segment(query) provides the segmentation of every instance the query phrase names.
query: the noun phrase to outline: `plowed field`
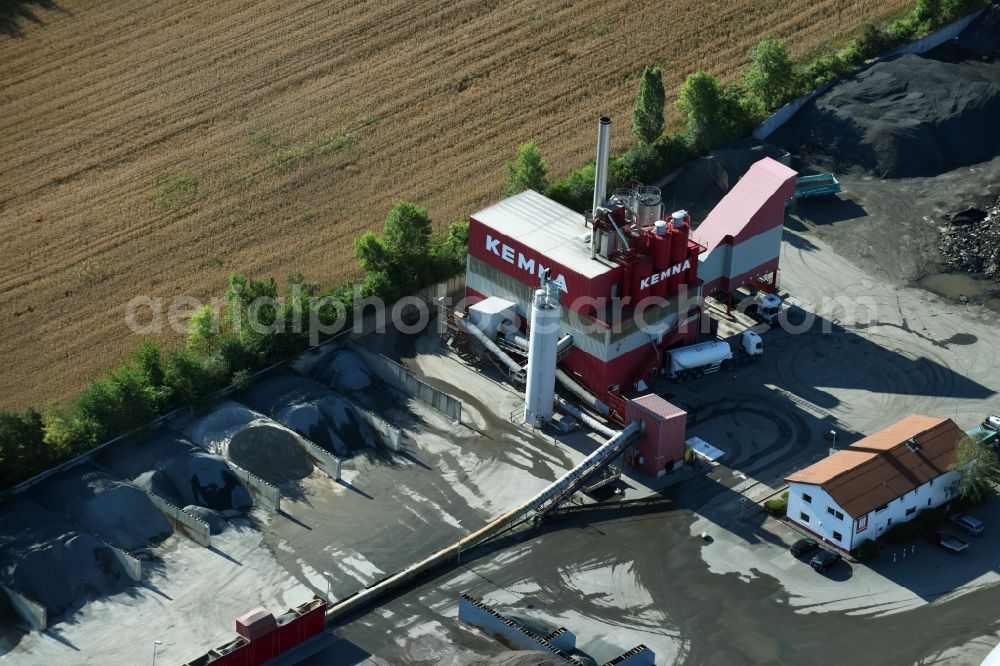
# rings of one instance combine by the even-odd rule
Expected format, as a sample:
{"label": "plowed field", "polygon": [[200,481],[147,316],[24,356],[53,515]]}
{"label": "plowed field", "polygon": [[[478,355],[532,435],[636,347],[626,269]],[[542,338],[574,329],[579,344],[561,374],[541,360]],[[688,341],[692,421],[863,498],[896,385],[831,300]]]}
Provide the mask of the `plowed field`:
{"label": "plowed field", "polygon": [[627,143],[630,109],[642,64],[663,64],[670,101],[685,74],[700,67],[731,79],[756,40],[768,33],[788,38],[794,55],[811,53],[824,41],[909,4],[906,0],[839,2],[832,0],[759,0],[584,2],[419,1],[289,3],[274,1],[11,0],[0,4],[0,313],[2,321],[0,407],[42,406],[77,391],[102,368],[123,359],[139,341],[125,324],[125,304],[136,295],[207,297],[221,292],[228,272],[283,276],[296,271],[326,286],[355,276],[350,243],[362,230],[379,227],[391,204],[402,197],[425,205],[440,228],[497,198],[504,163],[522,140],[536,139],[558,177],[591,157],[596,116],[610,113],[616,120],[615,147]]}

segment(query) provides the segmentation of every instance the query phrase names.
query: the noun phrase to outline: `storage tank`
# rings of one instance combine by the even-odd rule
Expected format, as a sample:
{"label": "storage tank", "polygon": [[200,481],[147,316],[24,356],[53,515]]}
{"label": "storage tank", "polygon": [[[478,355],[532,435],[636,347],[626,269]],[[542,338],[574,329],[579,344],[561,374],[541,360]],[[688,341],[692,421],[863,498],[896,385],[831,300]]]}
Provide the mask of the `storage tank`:
{"label": "storage tank", "polygon": [[547,275],[543,279],[543,287],[535,291],[530,316],[529,342],[524,414],[525,423],[538,427],[551,419],[553,413],[554,393],[560,316],[559,287],[557,283],[550,281]]}
{"label": "storage tank", "polygon": [[722,363],[733,358],[733,352],[728,342],[721,340],[715,340],[677,349],[670,351],[670,360],[669,373],[671,377],[676,378],[686,373],[688,374],[701,371],[709,371],[718,369]]}
{"label": "storage tank", "polygon": [[633,305],[642,299],[650,296],[651,288],[641,289],[642,281],[650,277],[653,270],[653,260],[648,256],[640,256],[637,262],[633,267],[631,281],[632,283],[631,294],[633,301]]}
{"label": "storage tank", "polygon": [[647,186],[638,188],[635,195],[635,209],[636,217],[640,227],[649,227],[653,225],[655,221],[659,220],[662,214],[662,202],[660,190],[657,187]]}
{"label": "storage tank", "polygon": [[[690,217],[685,210],[673,212],[669,228],[671,235],[671,243],[669,268],[682,264],[686,260],[688,251],[687,247],[690,228]],[[667,281],[666,291],[668,295],[674,294],[685,279],[685,272],[681,271],[675,274],[671,274]]]}
{"label": "storage tank", "polygon": [[[652,259],[653,271],[658,273],[667,269],[670,265],[672,234],[668,233],[668,223],[663,220],[654,221],[653,232],[650,237],[650,252]],[[659,281],[651,286],[651,296],[665,297],[667,290],[667,281]]]}

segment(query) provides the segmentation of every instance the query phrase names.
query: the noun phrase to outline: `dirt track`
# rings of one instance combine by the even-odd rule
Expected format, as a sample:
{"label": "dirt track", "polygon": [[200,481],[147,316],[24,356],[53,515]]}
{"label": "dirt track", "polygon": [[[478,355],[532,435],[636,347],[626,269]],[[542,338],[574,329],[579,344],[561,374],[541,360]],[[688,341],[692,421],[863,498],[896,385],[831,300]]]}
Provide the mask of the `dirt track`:
{"label": "dirt track", "polygon": [[[282,277],[295,270],[326,285],[352,277],[351,240],[363,230],[378,226],[395,199],[408,198],[427,206],[440,227],[495,199],[501,187],[502,163],[522,140],[537,139],[558,176],[591,157],[594,117],[605,112],[617,118],[616,147],[626,142],[630,106],[642,64],[663,63],[671,99],[684,74],[699,67],[732,78],[755,40],[768,33],[790,37],[794,54],[805,54],[831,36],[909,4],[904,0],[852,3],[840,10],[832,0],[779,2],[658,3],[638,0],[611,8],[593,0],[577,3],[421,2],[289,4],[185,1],[100,3],[89,0],[62,1],[0,8],[0,126],[5,158],[0,167],[0,259],[0,313],[6,329],[0,349],[8,368],[0,379],[0,407],[40,405],[72,394],[103,367],[121,360],[138,342],[124,324],[123,307],[133,296],[218,295],[230,271]],[[19,9],[32,13],[41,23],[11,17]],[[157,189],[158,176],[171,183]]]}

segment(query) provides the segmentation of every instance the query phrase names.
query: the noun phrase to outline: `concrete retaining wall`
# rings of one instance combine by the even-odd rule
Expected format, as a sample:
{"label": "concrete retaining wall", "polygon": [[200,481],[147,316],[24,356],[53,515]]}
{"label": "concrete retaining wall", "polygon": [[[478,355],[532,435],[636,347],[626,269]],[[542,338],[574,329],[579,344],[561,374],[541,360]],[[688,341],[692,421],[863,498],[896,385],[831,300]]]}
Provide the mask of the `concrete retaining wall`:
{"label": "concrete retaining wall", "polygon": [[376,354],[352,344],[352,349],[362,357],[381,379],[404,391],[411,396],[447,416],[454,421],[461,422],[462,412],[462,403],[449,395],[430,386],[413,375],[402,365],[382,355]]}
{"label": "concrete retaining wall", "polygon": [[[869,63],[866,67],[889,58],[904,54],[920,54],[937,47],[955,38],[986,9],[984,8],[968,15],[935,31],[920,39],[905,45]],[[761,141],[765,139],[785,123],[810,100],[823,93],[836,81],[823,85],[781,107],[758,127],[753,132],[753,137]]]}
{"label": "concrete retaining wall", "polygon": [[280,511],[281,493],[279,488],[230,461],[226,462],[236,475],[247,487],[249,491],[257,502],[270,511],[276,513]]}
{"label": "concrete retaining wall", "polygon": [[524,650],[540,650],[548,652],[563,659],[569,664],[581,664],[577,660],[542,637],[534,633],[522,625],[505,617],[483,602],[468,595],[463,594],[460,598],[458,615],[459,619],[482,629],[492,636],[500,637],[503,641],[511,646]]}
{"label": "concrete retaining wall", "polygon": [[211,539],[209,525],[204,521],[186,512],[182,509],[153,493],[147,493],[153,503],[167,519],[175,529],[203,547],[211,547]]}
{"label": "concrete retaining wall", "polygon": [[342,461],[333,454],[310,441],[297,435],[296,438],[303,447],[315,466],[319,468],[332,479],[340,481],[341,477],[341,473]]}
{"label": "concrete retaining wall", "polygon": [[47,627],[47,611],[44,606],[11,587],[4,585],[0,585],[0,588],[6,593],[19,617],[33,630],[44,631]]}
{"label": "concrete retaining wall", "polygon": [[550,633],[543,637],[546,641],[564,652],[570,652],[575,649],[576,643],[576,636],[566,628],[562,627]]}
{"label": "concrete retaining wall", "polygon": [[369,425],[374,429],[381,434],[383,440],[392,450],[397,452],[401,450],[403,436],[401,430],[373,413],[346,399],[341,396],[355,411]]}
{"label": "concrete retaining wall", "polygon": [[139,560],[124,550],[110,544],[106,544],[113,552],[116,558],[122,566],[126,573],[133,582],[139,582],[142,578],[142,566]]}
{"label": "concrete retaining wall", "polygon": [[607,662],[602,666],[654,666],[655,662],[655,653],[644,645],[640,645],[615,658]]}

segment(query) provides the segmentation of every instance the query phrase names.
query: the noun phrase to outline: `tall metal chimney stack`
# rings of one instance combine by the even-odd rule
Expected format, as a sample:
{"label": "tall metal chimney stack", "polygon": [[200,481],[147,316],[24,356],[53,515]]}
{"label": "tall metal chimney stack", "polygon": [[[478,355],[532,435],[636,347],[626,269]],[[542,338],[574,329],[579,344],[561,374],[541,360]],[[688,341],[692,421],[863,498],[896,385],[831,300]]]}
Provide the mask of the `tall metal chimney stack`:
{"label": "tall metal chimney stack", "polygon": [[610,137],[612,118],[602,116],[599,121],[597,146],[594,193],[592,210],[596,211],[596,209],[604,204],[607,198],[607,186],[609,163]]}

